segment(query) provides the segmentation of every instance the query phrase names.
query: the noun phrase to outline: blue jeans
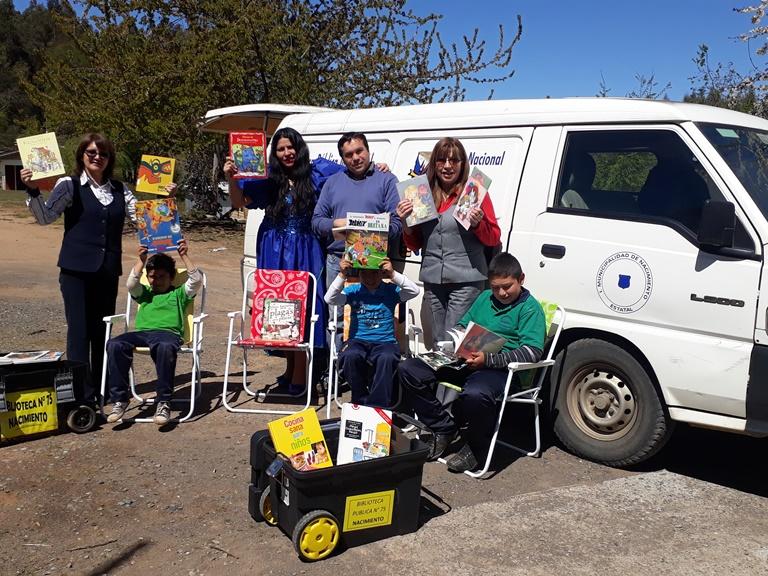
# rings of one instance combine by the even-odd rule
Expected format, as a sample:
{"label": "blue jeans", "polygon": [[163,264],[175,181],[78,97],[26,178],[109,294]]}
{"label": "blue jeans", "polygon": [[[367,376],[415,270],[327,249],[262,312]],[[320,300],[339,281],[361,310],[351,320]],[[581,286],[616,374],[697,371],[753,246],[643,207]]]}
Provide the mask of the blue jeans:
{"label": "blue jeans", "polygon": [[[351,388],[352,396],[352,403],[383,408],[391,408],[393,400],[395,382],[394,377],[400,358],[399,346],[395,343],[377,343],[354,339],[350,339],[344,345],[339,358],[342,371]],[[374,375],[369,375],[372,369]]]}
{"label": "blue jeans", "polygon": [[[437,434],[451,433],[464,428],[462,433],[476,457],[480,458],[486,454],[498,414],[498,405],[502,398],[508,374],[507,370],[491,369],[485,368],[473,371],[444,368],[437,372],[418,358],[411,358],[402,362],[397,369],[407,406],[415,412],[420,420]],[[462,391],[453,403],[451,415],[437,398],[435,392],[438,380],[463,385]]]}
{"label": "blue jeans", "polygon": [[111,402],[127,402],[129,398],[129,372],[133,359],[135,347],[149,347],[151,356],[155,364],[157,375],[157,383],[156,388],[158,401],[170,401],[172,394],[175,371],[178,352],[182,343],[180,337],[174,333],[164,330],[149,330],[143,331],[127,332],[114,337],[107,342],[108,368],[108,379]]}

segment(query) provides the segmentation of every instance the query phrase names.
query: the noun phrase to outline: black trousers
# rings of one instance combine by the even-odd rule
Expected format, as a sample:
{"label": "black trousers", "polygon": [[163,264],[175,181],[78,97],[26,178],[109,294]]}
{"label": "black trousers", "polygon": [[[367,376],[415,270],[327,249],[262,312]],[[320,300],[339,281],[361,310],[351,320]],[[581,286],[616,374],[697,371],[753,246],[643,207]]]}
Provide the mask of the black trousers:
{"label": "black trousers", "polygon": [[[508,371],[486,368],[474,371],[443,368],[438,373],[418,358],[411,358],[402,362],[398,368],[398,374],[404,391],[407,404],[424,424],[438,434],[450,433],[462,428],[462,435],[470,445],[476,457],[481,458],[487,453],[505,386]],[[437,398],[436,389],[440,380],[464,386],[452,406],[453,417]]]}
{"label": "black trousers", "polygon": [[89,376],[84,387],[84,400],[91,400],[97,398],[100,382],[103,359],[105,328],[103,317],[114,314],[120,276],[102,269],[93,273],[81,272],[61,269],[59,279],[67,324],[67,341],[66,350],[68,359],[89,364]]}

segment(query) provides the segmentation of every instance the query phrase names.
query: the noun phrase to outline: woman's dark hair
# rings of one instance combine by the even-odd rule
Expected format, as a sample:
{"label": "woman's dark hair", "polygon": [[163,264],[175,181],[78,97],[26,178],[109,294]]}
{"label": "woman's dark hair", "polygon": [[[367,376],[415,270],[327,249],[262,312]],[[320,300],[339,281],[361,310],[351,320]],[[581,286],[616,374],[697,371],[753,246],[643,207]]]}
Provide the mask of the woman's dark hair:
{"label": "woman's dark hair", "polygon": [[170,256],[164,253],[158,253],[149,257],[145,265],[145,269],[147,273],[153,270],[163,270],[167,272],[172,280],[176,274],[176,265],[174,259]]}
{"label": "woman's dark hair", "polygon": [[82,138],[75,152],[75,157],[76,167],[73,176],[80,177],[85,170],[85,165],[83,159],[85,151],[91,143],[94,143],[99,151],[108,155],[107,161],[103,173],[105,179],[110,179],[113,173],[115,162],[115,148],[112,142],[100,133],[89,133]]}
{"label": "woman's dark hair", "polygon": [[436,206],[440,206],[441,200],[439,192],[441,189],[438,179],[437,169],[436,165],[439,160],[444,160],[448,158],[458,158],[461,162],[460,171],[458,169],[459,177],[452,189],[444,192],[450,192],[455,191],[459,193],[466,183],[469,173],[469,165],[466,151],[462,143],[458,139],[450,137],[446,137],[439,140],[433,148],[426,170],[426,174],[428,178],[434,201]]}
{"label": "woman's dark hair", "polygon": [[[309,157],[309,150],[303,138],[295,129],[287,127],[279,130],[274,134],[271,141],[269,165],[269,178],[276,183],[276,198],[265,210],[267,216],[274,220],[281,218],[282,213],[286,206],[291,206],[292,214],[313,213],[316,201],[316,195],[311,179],[311,165]],[[295,153],[295,160],[289,174],[277,158],[276,152],[279,141],[284,138],[288,139],[293,146]],[[293,181],[294,194],[291,205],[286,200],[290,186],[289,179]]]}
{"label": "woman's dark hair", "polygon": [[507,252],[501,252],[493,257],[488,266],[488,277],[512,277],[519,281],[523,273],[522,268],[517,258]]}

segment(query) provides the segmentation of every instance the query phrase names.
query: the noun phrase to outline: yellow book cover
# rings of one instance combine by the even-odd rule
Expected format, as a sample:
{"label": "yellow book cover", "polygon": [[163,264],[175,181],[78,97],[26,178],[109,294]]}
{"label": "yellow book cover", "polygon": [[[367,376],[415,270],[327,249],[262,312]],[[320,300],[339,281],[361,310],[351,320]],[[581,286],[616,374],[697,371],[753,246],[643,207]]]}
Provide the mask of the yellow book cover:
{"label": "yellow book cover", "polygon": [[142,155],[138,171],[138,175],[136,185],[136,191],[166,196],[169,195],[165,187],[173,182],[173,178],[175,166],[175,159],[158,156],[148,155]]}
{"label": "yellow book cover", "polygon": [[54,131],[42,134],[20,138],[16,140],[23,167],[32,170],[32,181],[64,175],[65,171],[64,164]]}
{"label": "yellow book cover", "polygon": [[287,456],[295,469],[303,471],[329,467],[333,464],[316,412],[312,407],[276,420],[269,422],[268,427],[276,451]]}

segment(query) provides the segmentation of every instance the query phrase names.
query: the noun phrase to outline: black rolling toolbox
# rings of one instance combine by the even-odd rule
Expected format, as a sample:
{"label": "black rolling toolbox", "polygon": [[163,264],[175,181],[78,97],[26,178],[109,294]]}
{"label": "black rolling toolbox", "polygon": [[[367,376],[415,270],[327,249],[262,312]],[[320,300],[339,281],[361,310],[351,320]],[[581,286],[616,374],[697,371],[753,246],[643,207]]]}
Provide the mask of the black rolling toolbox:
{"label": "black rolling toolbox", "polygon": [[[406,437],[397,427],[392,426],[391,456],[308,471],[297,471],[283,455],[276,454],[267,430],[256,432],[251,438],[251,458],[252,476],[249,488],[249,513],[255,519],[278,527],[292,539],[294,547],[300,558],[307,561],[321,560],[332,554],[339,547],[352,547],[392,536],[414,532],[418,527],[423,466],[429,451],[428,446],[419,440]],[[340,428],[339,419],[321,421],[321,427],[330,453],[336,455]]]}
{"label": "black rolling toolbox", "polygon": [[96,414],[94,408],[83,403],[83,386],[88,375],[87,364],[63,360],[35,362],[13,364],[0,364],[0,437],[3,441],[19,439],[34,435],[59,431],[64,425],[73,431],[80,433],[89,431],[96,424]]}

